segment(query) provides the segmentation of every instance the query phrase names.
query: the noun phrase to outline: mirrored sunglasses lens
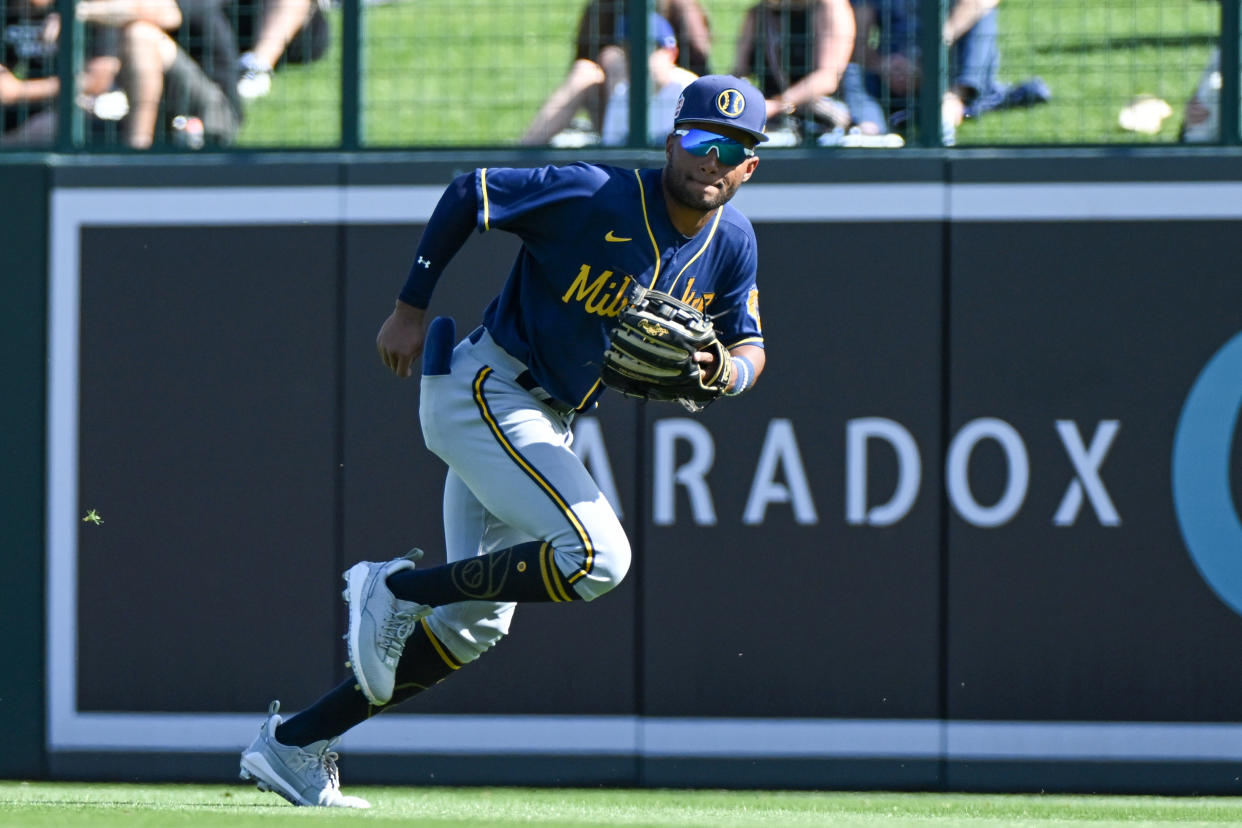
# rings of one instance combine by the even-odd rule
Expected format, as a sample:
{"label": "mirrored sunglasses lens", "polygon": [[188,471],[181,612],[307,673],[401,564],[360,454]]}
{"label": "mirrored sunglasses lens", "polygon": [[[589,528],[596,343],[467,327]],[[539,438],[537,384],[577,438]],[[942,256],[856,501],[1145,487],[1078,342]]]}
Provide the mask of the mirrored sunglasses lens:
{"label": "mirrored sunglasses lens", "polygon": [[745,157],[744,149],[742,145],[734,143],[728,144],[717,144],[716,147],[720,161],[727,166],[735,166],[743,161]]}
{"label": "mirrored sunglasses lens", "polygon": [[681,139],[681,143],[684,149],[694,155],[700,157],[706,157],[712,149],[716,149],[720,162],[728,166],[734,166],[740,163],[746,157],[745,148],[742,144],[731,139],[717,134],[698,130],[689,130]]}

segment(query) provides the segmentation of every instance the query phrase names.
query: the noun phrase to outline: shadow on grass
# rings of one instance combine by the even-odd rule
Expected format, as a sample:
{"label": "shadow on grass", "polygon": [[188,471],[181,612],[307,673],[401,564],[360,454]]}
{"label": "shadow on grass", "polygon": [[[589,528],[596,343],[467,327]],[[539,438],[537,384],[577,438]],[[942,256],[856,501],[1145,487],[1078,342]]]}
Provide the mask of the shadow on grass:
{"label": "shadow on grass", "polygon": [[249,801],[184,803],[150,802],[135,800],[107,800],[84,798],[0,800],[0,805],[7,809],[20,809],[31,810],[50,806],[61,807],[144,810],[214,810],[229,811],[237,809],[255,810],[268,808],[293,811],[294,807],[282,801],[258,803]]}
{"label": "shadow on grass", "polygon": [[1215,47],[1219,41],[1219,35],[1215,33],[1207,34],[1163,35],[1142,35],[1126,37],[1101,36],[1097,39],[1068,42],[1046,43],[1034,45],[1032,51],[1042,54],[1064,54],[1075,55],[1132,50],[1143,48],[1170,49],[1193,47]]}

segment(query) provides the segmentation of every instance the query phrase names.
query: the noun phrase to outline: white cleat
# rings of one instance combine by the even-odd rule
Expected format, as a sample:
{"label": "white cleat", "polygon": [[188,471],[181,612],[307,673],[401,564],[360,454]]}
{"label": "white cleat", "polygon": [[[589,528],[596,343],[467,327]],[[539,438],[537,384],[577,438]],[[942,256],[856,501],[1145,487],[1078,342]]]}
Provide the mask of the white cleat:
{"label": "white cleat", "polygon": [[278,715],[279,701],[273,701],[269,706],[268,717],[260,728],[259,735],[241,755],[240,777],[245,780],[254,780],[260,790],[276,793],[295,805],[327,807],[370,808],[370,803],[361,797],[342,795],[339,789],[339,774],[336,763],[337,755],[332,749],[337,740],[321,740],[305,747],[289,746],[277,741],[274,734],[283,719]]}
{"label": "white cleat", "polygon": [[400,558],[385,562],[360,562],[349,569],[343,576],[347,585],[342,594],[349,607],[348,630],[346,636],[350,666],[361,690],[374,705],[381,706],[390,702],[394,690],[396,669],[407,639],[418,621],[433,610],[429,606],[397,599],[387,587],[386,578],[395,572],[415,568],[415,562],[422,557],[422,550],[415,549]]}

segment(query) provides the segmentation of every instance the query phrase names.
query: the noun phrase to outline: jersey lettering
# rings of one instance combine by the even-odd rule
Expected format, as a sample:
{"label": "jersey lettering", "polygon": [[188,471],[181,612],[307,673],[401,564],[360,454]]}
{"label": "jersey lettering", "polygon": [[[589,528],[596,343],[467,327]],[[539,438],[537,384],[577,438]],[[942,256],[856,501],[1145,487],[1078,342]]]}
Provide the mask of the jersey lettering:
{"label": "jersey lettering", "polygon": [[680,298],[681,301],[693,307],[700,312],[705,312],[706,308],[712,301],[716,295],[713,291],[700,295],[692,289],[696,278],[692,277],[688,281],[685,290]]}
{"label": "jersey lettering", "polygon": [[715,297],[715,293],[709,292],[701,296],[692,293],[682,300],[701,312],[706,312],[707,308],[711,303]]}
{"label": "jersey lettering", "polygon": [[612,270],[604,270],[594,281],[590,281],[591,269],[590,264],[583,264],[574,280],[561,299],[564,304],[582,303],[585,312],[603,317],[616,317],[628,301],[627,296],[630,278],[626,276],[617,277]]}

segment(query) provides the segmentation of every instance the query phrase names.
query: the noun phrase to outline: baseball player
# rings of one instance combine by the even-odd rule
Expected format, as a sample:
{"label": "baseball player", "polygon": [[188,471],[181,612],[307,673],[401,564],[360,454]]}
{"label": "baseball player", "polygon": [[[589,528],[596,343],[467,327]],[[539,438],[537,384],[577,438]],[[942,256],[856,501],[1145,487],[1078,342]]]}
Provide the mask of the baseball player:
{"label": "baseball player", "polygon": [[[638,170],[586,164],[525,169],[479,169],[459,177],[447,188],[428,222],[404,288],[376,338],[379,356],[398,377],[409,377],[415,360],[422,356],[420,416],[425,444],[449,465],[443,504],[447,564],[418,570],[419,549],[393,561],[356,563],[344,575],[349,613],[347,641],[353,675],[306,710],[284,721],[274,701],[253,743],[241,754],[242,775],[300,805],[367,807],[366,801],[340,794],[333,744],[342,732],[433,685],[481,656],[508,632],[517,602],[594,600],[621,583],[632,556],[622,525],[571,446],[573,417],[594,406],[604,389],[602,369],[615,355],[616,330],[626,323],[632,341],[651,329],[651,319],[623,323],[631,298],[647,293],[711,318],[720,348],[690,351],[693,393],[737,395],[752,386],[765,366],[756,283],[756,242],[751,223],[728,202],[759,165],[754,147],[765,139],[765,98],[752,85],[736,77],[708,75],[685,88],[665,144],[665,166]],[[452,320],[441,318],[428,325],[425,312],[440,274],[475,229],[514,232],[523,242],[502,289],[484,312],[482,324],[457,342]]]}

